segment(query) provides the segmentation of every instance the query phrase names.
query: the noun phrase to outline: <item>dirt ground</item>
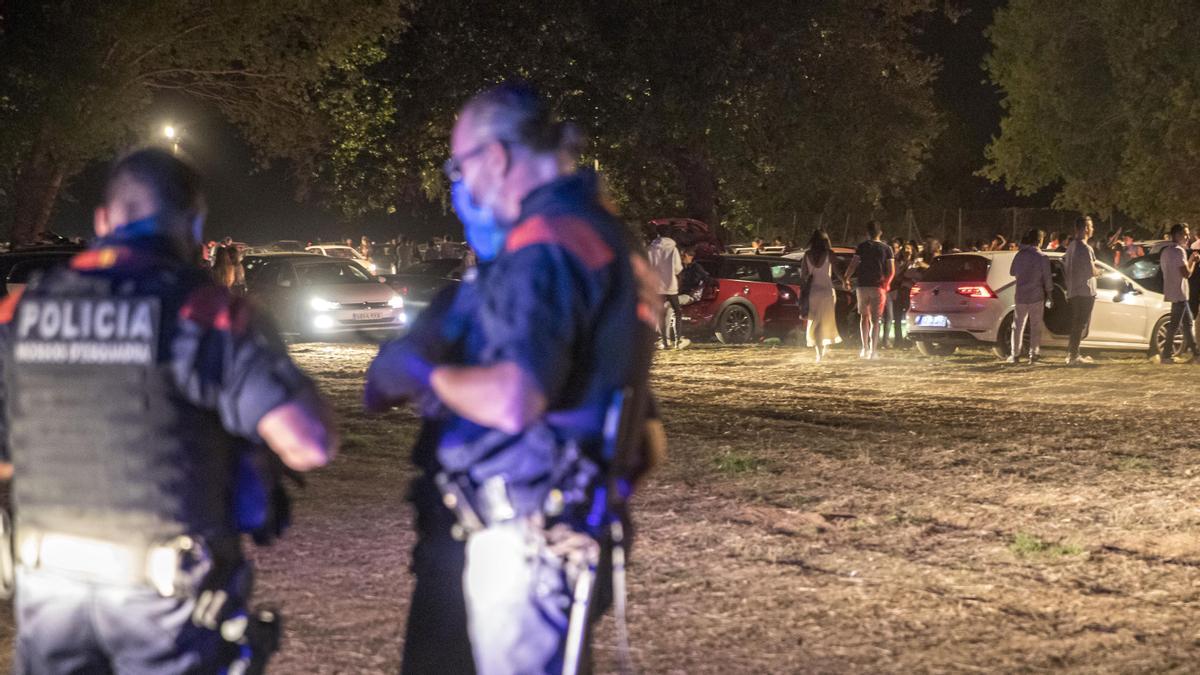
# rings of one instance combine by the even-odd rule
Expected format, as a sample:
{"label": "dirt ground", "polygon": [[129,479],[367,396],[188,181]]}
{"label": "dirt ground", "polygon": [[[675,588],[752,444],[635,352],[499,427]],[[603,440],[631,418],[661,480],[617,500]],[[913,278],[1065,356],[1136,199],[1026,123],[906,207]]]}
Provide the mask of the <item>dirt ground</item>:
{"label": "dirt ground", "polygon": [[[636,664],[645,673],[938,672],[988,671],[1191,672],[1200,656],[1200,466],[1193,419],[1200,366],[1153,366],[1140,357],[1103,354],[1091,368],[1065,368],[1058,353],[1042,366],[1004,366],[982,351],[936,360],[901,351],[867,363],[842,350],[829,364],[812,364],[808,351],[788,348],[709,346],[659,355],[654,378],[671,442],[671,459],[635,499],[639,534],[630,568],[631,633]],[[397,672],[411,580],[406,567],[413,538],[404,494],[416,421],[407,411],[369,418],[357,409],[363,372],[374,347],[314,344],[294,347],[295,356],[336,402],[345,432],[342,455],[298,496],[296,527],[280,545],[258,553],[260,601],[280,605],[287,619],[286,642],[273,673]],[[598,671],[613,671],[613,628],[606,619],[597,635]],[[7,618],[0,628],[0,649],[10,650],[12,627]]]}

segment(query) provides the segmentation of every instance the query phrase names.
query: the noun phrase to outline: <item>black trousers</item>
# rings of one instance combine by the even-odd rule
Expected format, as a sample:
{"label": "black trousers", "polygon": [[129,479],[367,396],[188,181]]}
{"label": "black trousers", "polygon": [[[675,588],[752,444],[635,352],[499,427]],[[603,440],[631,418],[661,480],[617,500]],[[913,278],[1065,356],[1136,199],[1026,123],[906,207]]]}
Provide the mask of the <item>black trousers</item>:
{"label": "black trousers", "polygon": [[1070,357],[1078,356],[1082,339],[1087,337],[1089,330],[1091,317],[1095,302],[1095,298],[1091,296],[1077,296],[1068,298],[1068,305],[1070,316],[1070,327],[1068,353]]}
{"label": "black trousers", "polygon": [[416,581],[409,612],[401,672],[406,675],[422,675],[428,673],[444,673],[448,675],[473,675],[475,671],[467,625],[466,605],[463,594],[463,575],[465,564],[465,544],[452,538],[451,530],[456,518],[443,504],[436,486],[427,477],[414,481],[410,498],[416,508],[418,540],[412,555],[412,568]]}

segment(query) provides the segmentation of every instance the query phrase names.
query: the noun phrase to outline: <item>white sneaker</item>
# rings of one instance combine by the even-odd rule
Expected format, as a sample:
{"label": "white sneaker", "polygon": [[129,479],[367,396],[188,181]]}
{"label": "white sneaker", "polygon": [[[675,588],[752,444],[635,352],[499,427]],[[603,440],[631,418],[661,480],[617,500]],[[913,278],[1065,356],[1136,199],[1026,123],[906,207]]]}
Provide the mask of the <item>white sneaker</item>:
{"label": "white sneaker", "polygon": [[870,355],[869,359],[873,360],[877,360],[881,359],[881,355],[878,351],[873,351]]}
{"label": "white sneaker", "polygon": [[1067,356],[1065,363],[1067,366],[1071,366],[1076,365],[1079,357],[1075,356]]}
{"label": "white sneaker", "polygon": [[814,361],[816,363],[820,363],[822,360],[822,355],[821,353],[818,349],[815,354]]}
{"label": "white sneaker", "polygon": [[1090,364],[1094,364],[1094,360],[1091,356],[1082,355],[1077,357],[1076,362],[1080,364],[1084,364],[1086,365]]}
{"label": "white sneaker", "polygon": [[863,349],[860,349],[859,358],[862,359],[867,359],[868,355],[867,351],[864,347]]}
{"label": "white sneaker", "polygon": [[690,339],[685,338],[681,338],[675,346],[676,350],[686,349],[691,343]]}
{"label": "white sneaker", "polygon": [[1018,356],[1014,355],[1010,355],[1006,360],[1005,358],[1005,363],[1011,364],[1015,364],[1019,362]]}

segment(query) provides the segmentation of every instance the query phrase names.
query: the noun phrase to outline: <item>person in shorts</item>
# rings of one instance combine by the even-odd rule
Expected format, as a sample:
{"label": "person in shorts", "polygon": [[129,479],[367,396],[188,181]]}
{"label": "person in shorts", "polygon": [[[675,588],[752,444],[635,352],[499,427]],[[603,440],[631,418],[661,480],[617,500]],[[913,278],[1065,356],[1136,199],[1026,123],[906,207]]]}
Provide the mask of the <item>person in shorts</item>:
{"label": "person in shorts", "polygon": [[860,331],[862,343],[860,358],[869,359],[879,358],[878,352],[881,339],[881,332],[886,296],[895,273],[895,263],[893,249],[882,240],[882,228],[877,221],[871,220],[866,225],[867,239],[858,245],[844,277],[844,283],[849,290],[852,278],[856,286],[857,304],[860,317]]}

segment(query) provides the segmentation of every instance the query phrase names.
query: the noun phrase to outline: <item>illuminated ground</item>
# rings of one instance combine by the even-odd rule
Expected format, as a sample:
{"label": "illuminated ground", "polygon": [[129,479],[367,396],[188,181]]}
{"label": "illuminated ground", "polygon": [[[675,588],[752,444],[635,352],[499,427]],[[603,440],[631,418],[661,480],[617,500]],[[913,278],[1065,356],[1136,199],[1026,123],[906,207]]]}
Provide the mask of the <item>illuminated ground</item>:
{"label": "illuminated ground", "polygon": [[[672,442],[672,461],[638,498],[640,536],[631,570],[632,630],[636,662],[646,673],[1003,671],[1053,669],[1100,671],[1190,671],[1200,655],[1200,627],[1194,622],[1200,593],[1199,447],[1190,437],[1200,368],[1153,366],[1138,358],[1107,355],[1085,370],[1055,365],[1004,367],[982,353],[931,361],[906,352],[866,364],[841,351],[831,364],[812,365],[805,350],[713,347],[660,355],[655,377]],[[404,493],[415,420],[404,411],[373,419],[357,412],[362,371],[374,350],[361,345],[296,346],[296,356],[335,400],[344,421],[343,456],[301,494],[294,536],[260,556],[260,597],[283,606],[290,634],[274,673],[396,672],[411,581],[406,568],[412,539]],[[598,633],[599,671],[611,671],[612,629],[606,623]]]}

